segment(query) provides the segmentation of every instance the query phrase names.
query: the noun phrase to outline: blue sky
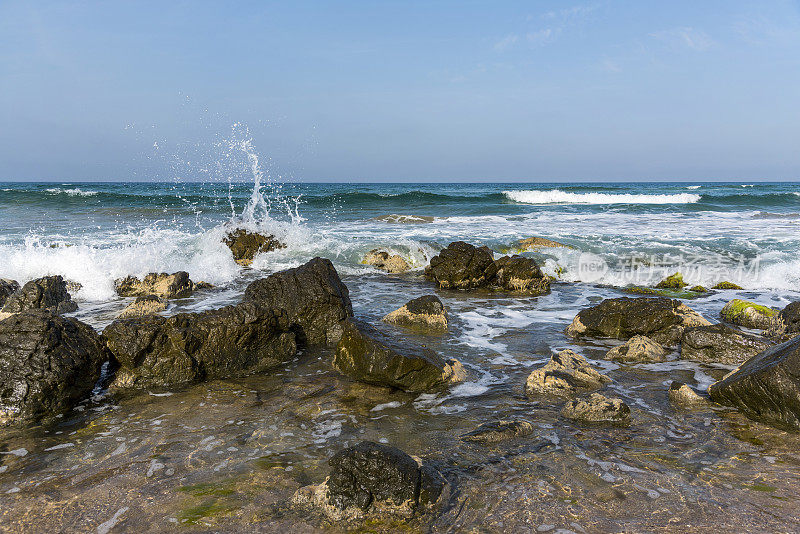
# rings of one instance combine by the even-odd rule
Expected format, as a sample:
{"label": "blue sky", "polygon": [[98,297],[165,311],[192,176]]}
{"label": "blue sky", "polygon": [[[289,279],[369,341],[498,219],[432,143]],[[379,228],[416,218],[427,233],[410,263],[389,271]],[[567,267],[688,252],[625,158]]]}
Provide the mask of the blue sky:
{"label": "blue sky", "polygon": [[219,156],[219,144],[235,121],[247,126],[263,160],[270,159],[272,172],[288,179],[315,181],[512,181],[745,179],[800,180],[800,7],[797,1],[556,2],[440,1],[414,2],[90,2],[29,2],[0,0],[0,180],[120,180],[170,179],[178,171],[186,179]]}

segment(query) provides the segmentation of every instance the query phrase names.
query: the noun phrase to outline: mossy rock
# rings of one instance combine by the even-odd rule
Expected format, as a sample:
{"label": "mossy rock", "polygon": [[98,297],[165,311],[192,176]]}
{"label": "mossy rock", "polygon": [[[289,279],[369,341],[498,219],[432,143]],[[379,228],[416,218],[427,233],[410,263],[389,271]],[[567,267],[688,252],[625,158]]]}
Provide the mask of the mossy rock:
{"label": "mossy rock", "polygon": [[668,277],[660,282],[655,286],[658,289],[675,289],[679,290],[683,288],[688,285],[683,279],[683,274],[677,272],[672,275]]}
{"label": "mossy rock", "polygon": [[697,285],[690,288],[689,291],[700,293],[708,293],[709,291],[706,287],[699,285]]}
{"label": "mossy rock", "polygon": [[703,294],[692,290],[659,289],[642,286],[629,286],[621,289],[626,293],[645,295],[663,296],[664,297],[682,299],[694,299],[699,297]]}
{"label": "mossy rock", "polygon": [[719,290],[743,290],[743,288],[738,285],[731,282],[726,281],[722,281],[711,287],[712,289]]}
{"label": "mossy rock", "polygon": [[730,323],[747,328],[760,329],[765,330],[771,328],[775,323],[778,317],[778,311],[774,309],[748,301],[740,299],[734,299],[724,306],[719,316],[724,320]]}

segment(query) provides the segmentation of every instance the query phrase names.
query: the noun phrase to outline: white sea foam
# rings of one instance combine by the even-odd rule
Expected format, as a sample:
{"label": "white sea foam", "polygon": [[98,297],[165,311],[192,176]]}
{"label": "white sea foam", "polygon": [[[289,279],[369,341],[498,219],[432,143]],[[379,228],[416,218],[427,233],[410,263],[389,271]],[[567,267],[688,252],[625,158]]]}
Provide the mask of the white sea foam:
{"label": "white sea foam", "polygon": [[687,186],[687,189],[690,190],[696,190],[702,187],[703,186],[695,185],[693,186]]}
{"label": "white sea foam", "polygon": [[85,191],[78,188],[65,189],[61,188],[49,188],[45,191],[52,194],[65,194],[71,196],[93,196],[99,194],[97,191]]}
{"label": "white sea foam", "polygon": [[687,193],[650,195],[636,194],[581,193],[572,193],[555,189],[544,191],[531,190],[509,191],[503,191],[506,197],[516,202],[530,204],[552,204],[556,203],[567,204],[677,204],[694,203],[700,200],[700,195]]}

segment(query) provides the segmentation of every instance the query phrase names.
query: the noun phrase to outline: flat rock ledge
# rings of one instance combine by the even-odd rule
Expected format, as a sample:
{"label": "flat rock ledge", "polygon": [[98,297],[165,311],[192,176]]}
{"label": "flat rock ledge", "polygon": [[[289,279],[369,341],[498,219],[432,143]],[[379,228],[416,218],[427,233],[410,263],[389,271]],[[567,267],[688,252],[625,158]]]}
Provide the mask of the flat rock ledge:
{"label": "flat rock ledge", "polygon": [[663,347],[646,336],[636,335],[623,344],[608,351],[604,359],[616,361],[635,363],[645,362],[649,363],[658,362],[662,362],[666,360],[667,352]]}
{"label": "flat rock ledge", "polygon": [[138,296],[135,301],[126,307],[117,317],[119,319],[152,315],[156,314],[167,309],[167,304],[166,300],[156,295]]}
{"label": "flat rock ledge", "polygon": [[331,469],[329,476],[321,484],[303,487],[294,494],[291,501],[297,507],[314,509],[334,521],[360,520],[366,517],[385,515],[408,518],[446,500],[447,480],[428,463],[397,448],[369,441],[365,441],[336,453],[329,461]]}
{"label": "flat rock ledge", "polygon": [[584,357],[570,350],[565,350],[553,355],[548,363],[532,372],[527,378],[525,390],[528,395],[574,396],[579,393],[593,391],[601,388],[611,382],[610,378],[594,369]]}
{"label": "flat rock ledge", "polygon": [[737,365],[767,349],[773,343],[766,339],[747,334],[722,324],[688,328],[684,331],[681,341],[681,359],[730,365]]}
{"label": "flat rock ledge", "polygon": [[497,443],[509,439],[526,436],[532,434],[534,430],[533,426],[529,421],[515,420],[500,420],[481,424],[476,429],[460,436],[463,441],[487,444]]}
{"label": "flat rock ledge", "polygon": [[364,323],[347,322],[335,352],[333,366],[338,371],[354,380],[370,384],[395,388],[411,393],[422,393],[438,391],[446,388],[465,379],[466,373],[460,362],[454,359],[446,359],[424,346],[405,345]]}
{"label": "flat rock ledge", "polygon": [[444,306],[439,298],[434,295],[427,295],[412,300],[407,303],[398,309],[386,315],[382,320],[388,323],[408,327],[414,327],[436,331],[446,331],[448,326],[447,314]]}
{"label": "flat rock ledge", "polygon": [[638,335],[643,335],[664,346],[674,346],[679,342],[684,330],[689,327],[710,325],[711,323],[696,312],[678,300],[661,297],[651,298],[639,298],[623,297],[603,300],[600,304],[580,311],[565,332],[569,337],[578,338],[582,337],[611,338],[626,340]]}
{"label": "flat rock ledge", "polygon": [[618,398],[610,398],[598,393],[593,393],[588,398],[582,399],[577,399],[567,402],[561,411],[561,415],[566,418],[584,423],[595,424],[622,425],[626,425],[630,423],[631,411],[629,407],[625,402]]}

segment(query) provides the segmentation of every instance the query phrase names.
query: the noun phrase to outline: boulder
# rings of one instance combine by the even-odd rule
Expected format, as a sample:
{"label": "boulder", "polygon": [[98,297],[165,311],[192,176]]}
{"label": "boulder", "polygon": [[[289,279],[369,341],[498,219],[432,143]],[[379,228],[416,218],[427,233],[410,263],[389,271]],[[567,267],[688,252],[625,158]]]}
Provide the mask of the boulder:
{"label": "boulder", "polygon": [[46,309],[58,314],[72,312],[78,309],[78,305],[72,300],[66,288],[66,283],[60,274],[41,278],[27,282],[23,287],[8,297],[2,311],[8,313],[17,313],[25,310],[40,309]]}
{"label": "boulder", "polygon": [[374,249],[367,253],[362,261],[363,264],[367,264],[391,273],[399,273],[407,271],[411,268],[407,261],[401,256],[396,254],[392,255],[385,251]]}
{"label": "boulder", "polygon": [[348,292],[329,260],[316,258],[303,266],[274,274],[249,284],[241,304],[198,313],[182,313],[171,317],[149,316],[117,320],[107,327],[104,333],[110,349],[120,364],[115,385],[123,387],[165,386],[218,378],[226,378],[266,371],[294,357],[298,348],[335,343],[341,337],[343,322],[353,314]]}
{"label": "boulder", "polygon": [[712,289],[719,290],[742,290],[744,289],[740,286],[731,282],[726,281],[722,281],[712,286]]}
{"label": "boulder", "polygon": [[402,345],[370,326],[362,323],[356,324],[347,322],[342,337],[336,348],[333,365],[338,371],[355,380],[375,385],[392,387],[411,393],[422,393],[440,390],[465,379],[465,371],[458,360],[443,358],[428,348]]}
{"label": "boulder", "polygon": [[525,390],[528,395],[540,395],[571,396],[578,393],[596,390],[611,382],[610,378],[591,367],[587,360],[582,356],[570,350],[565,350],[553,355],[548,363],[532,372],[527,378]]}
{"label": "boulder", "polygon": [[161,311],[166,310],[167,306],[166,300],[154,295],[149,295],[145,296],[137,297],[135,301],[126,307],[117,317],[118,319],[143,316],[149,315],[153,315]]}
{"label": "boulder", "polygon": [[445,478],[427,462],[409,455],[396,447],[365,441],[336,453],[329,461],[331,471],[326,481],[319,485],[301,488],[292,499],[295,505],[309,505],[321,510],[330,518],[335,520],[359,518],[368,513],[386,513],[410,516],[414,511],[438,503],[447,485]]}
{"label": "boulder", "polygon": [[668,392],[668,397],[671,403],[684,407],[695,407],[708,405],[708,400],[700,395],[687,385],[679,382],[673,381]]}
{"label": "boulder", "polygon": [[684,331],[681,341],[681,359],[723,364],[730,365],[737,365],[768,348],[772,343],[762,338],[746,334],[722,324],[688,328]]}
{"label": "boulder", "polygon": [[587,399],[578,399],[567,402],[561,411],[561,415],[566,418],[579,421],[584,423],[624,425],[629,424],[631,411],[627,404],[620,399],[616,398],[609,398],[597,393],[593,393]]}
{"label": "boulder", "polygon": [[740,299],[734,299],[725,305],[720,313],[720,317],[726,322],[747,328],[767,330],[773,327],[778,317],[778,311],[771,308]]}
{"label": "boulder", "polygon": [[610,350],[606,355],[604,359],[625,362],[661,362],[665,361],[667,353],[661,345],[653,341],[646,336],[636,335],[623,344]]}
{"label": "boulder", "polygon": [[683,274],[677,272],[672,275],[668,277],[660,282],[655,286],[658,289],[674,289],[678,290],[682,289],[688,285],[683,279]]}
{"label": "boulder", "polygon": [[780,313],[778,317],[765,335],[780,342],[788,340],[800,333],[800,301],[795,301],[786,306]]}
{"label": "boulder", "polygon": [[708,293],[709,291],[706,287],[699,285],[695,285],[689,289],[689,291],[697,293]]}
{"label": "boulder", "polygon": [[522,252],[527,251],[536,251],[543,248],[573,248],[571,246],[544,238],[538,237],[531,237],[518,241],[517,246],[518,250]]}
{"label": "boulder", "polygon": [[280,249],[286,248],[286,245],[278,240],[274,235],[265,235],[248,231],[242,228],[238,228],[228,233],[223,240],[225,244],[229,247],[233,255],[234,261],[238,264],[244,266],[250,266],[257,254],[264,252],[269,252]]}
{"label": "boulder", "polygon": [[534,430],[533,426],[530,422],[518,420],[501,420],[482,424],[472,431],[462,435],[461,439],[465,441],[488,444],[531,434]]}
{"label": "boulder", "polygon": [[35,421],[47,416],[57,415],[67,411],[91,392],[100,375],[101,365],[109,358],[101,337],[89,326],[73,318],[67,318],[56,315],[47,310],[26,310],[18,313],[0,322],[0,425],[24,421]]}
{"label": "boulder", "polygon": [[407,303],[398,309],[386,315],[382,320],[386,322],[397,325],[409,327],[419,327],[438,331],[447,330],[447,315],[444,306],[439,298],[434,295],[426,295],[412,300]]}
{"label": "boulder", "polygon": [[452,243],[431,260],[425,271],[426,277],[434,280],[441,289],[462,289],[487,288],[536,294],[540,294],[549,291],[550,279],[542,273],[539,267],[533,259],[516,256],[505,256],[495,261],[491,250],[486,247],[476,247],[461,241]]}
{"label": "boulder", "polygon": [[130,276],[115,281],[115,287],[117,294],[123,297],[135,297],[153,295],[166,299],[182,298],[187,297],[195,290],[195,284],[190,280],[188,272],[179,271],[173,274],[161,273],[150,273],[141,280],[134,276]]}
{"label": "boulder", "polygon": [[740,367],[709,387],[710,398],[717,403],[736,407],[747,417],[787,430],[800,431],[800,335],[792,340],[772,347],[744,362]]}
{"label": "boulder", "polygon": [[662,345],[669,346],[677,344],[685,328],[696,326],[710,325],[710,323],[696,312],[678,300],[660,297],[652,298],[637,298],[624,297],[603,300],[600,304],[580,311],[566,330],[566,334],[571,337],[613,338],[626,340],[636,335],[643,335]]}
{"label": "boulder", "polygon": [[16,281],[7,279],[0,279],[0,308],[3,307],[8,297],[20,289],[19,285]]}

